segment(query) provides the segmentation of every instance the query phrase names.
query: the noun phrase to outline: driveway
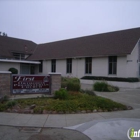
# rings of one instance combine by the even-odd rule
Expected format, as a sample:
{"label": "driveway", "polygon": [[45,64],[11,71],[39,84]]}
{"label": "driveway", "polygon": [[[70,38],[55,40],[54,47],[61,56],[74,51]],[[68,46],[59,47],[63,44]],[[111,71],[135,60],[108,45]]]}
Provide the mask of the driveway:
{"label": "driveway", "polygon": [[111,99],[113,100],[129,106],[131,106],[135,109],[140,109],[140,89],[120,89],[120,91],[116,92],[96,92],[95,91],[96,95]]}
{"label": "driveway", "polygon": [[[136,132],[140,131],[140,89],[120,89],[120,91],[112,93],[113,92],[96,92],[95,91],[96,95],[111,99],[113,100],[129,106],[133,106],[133,110],[123,111],[109,112],[111,113],[105,112],[101,113],[97,113],[105,119],[95,120],[75,126],[71,127],[68,128],[70,129],[74,129],[79,131],[86,135],[92,140],[127,140],[131,137],[129,137],[131,131],[129,131],[132,127]],[[140,135],[138,138],[134,137],[130,140],[140,139]]]}

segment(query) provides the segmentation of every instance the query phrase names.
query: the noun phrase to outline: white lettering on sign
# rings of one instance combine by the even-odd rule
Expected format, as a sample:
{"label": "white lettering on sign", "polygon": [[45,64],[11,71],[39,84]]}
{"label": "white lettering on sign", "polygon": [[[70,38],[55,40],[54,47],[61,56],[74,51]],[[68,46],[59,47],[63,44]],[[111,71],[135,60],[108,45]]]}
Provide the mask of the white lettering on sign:
{"label": "white lettering on sign", "polygon": [[30,78],[29,78],[22,76],[18,76],[14,78],[17,80],[13,82],[18,82],[19,80],[26,81],[34,81],[34,77]]}

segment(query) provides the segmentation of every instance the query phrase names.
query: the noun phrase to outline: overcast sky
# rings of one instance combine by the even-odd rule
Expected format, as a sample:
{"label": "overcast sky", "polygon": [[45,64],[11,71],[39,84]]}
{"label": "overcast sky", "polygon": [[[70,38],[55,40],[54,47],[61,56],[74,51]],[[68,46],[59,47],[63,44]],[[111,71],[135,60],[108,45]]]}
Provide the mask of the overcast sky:
{"label": "overcast sky", "polygon": [[119,30],[131,28],[140,27],[140,0],[0,0],[0,31],[5,32],[11,37],[21,38],[24,39],[31,40],[37,43],[44,43],[73,38],[101,33]]}

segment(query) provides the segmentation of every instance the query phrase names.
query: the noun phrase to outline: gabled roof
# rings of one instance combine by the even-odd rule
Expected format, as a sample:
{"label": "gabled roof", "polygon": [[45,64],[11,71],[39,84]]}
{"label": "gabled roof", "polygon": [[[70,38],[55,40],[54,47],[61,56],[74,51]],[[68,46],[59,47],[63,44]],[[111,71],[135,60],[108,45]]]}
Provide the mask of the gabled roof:
{"label": "gabled roof", "polygon": [[10,37],[0,36],[0,58],[13,58],[12,52],[22,53],[27,54],[33,54],[34,51],[37,46],[38,45],[34,43],[34,42],[26,40],[14,38]]}
{"label": "gabled roof", "polygon": [[130,29],[112,32],[94,35],[77,38],[48,43],[38,45],[38,46],[34,53],[30,58],[29,56],[29,60],[37,60],[56,59],[70,58],[79,57],[98,57],[102,56],[119,55],[125,55],[130,54],[138,41],[140,37],[140,28],[133,28],[135,29]]}

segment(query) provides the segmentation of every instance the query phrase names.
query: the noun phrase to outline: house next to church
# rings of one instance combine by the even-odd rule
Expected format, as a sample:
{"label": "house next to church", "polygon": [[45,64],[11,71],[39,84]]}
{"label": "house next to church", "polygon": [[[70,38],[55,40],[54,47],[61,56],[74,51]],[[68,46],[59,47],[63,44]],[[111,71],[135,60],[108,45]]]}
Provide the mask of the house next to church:
{"label": "house next to church", "polygon": [[117,77],[140,77],[140,28],[135,28],[131,29],[99,34],[88,36],[71,39],[42,44],[37,44],[31,41],[0,36],[0,71],[6,71],[10,68],[13,67],[17,69],[19,74],[47,74],[50,72],[58,72],[62,74],[62,76],[76,77],[80,78],[84,76],[94,76]]}

